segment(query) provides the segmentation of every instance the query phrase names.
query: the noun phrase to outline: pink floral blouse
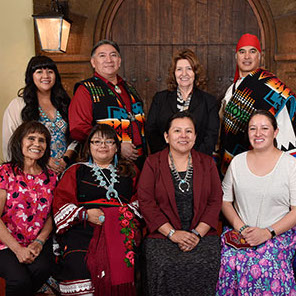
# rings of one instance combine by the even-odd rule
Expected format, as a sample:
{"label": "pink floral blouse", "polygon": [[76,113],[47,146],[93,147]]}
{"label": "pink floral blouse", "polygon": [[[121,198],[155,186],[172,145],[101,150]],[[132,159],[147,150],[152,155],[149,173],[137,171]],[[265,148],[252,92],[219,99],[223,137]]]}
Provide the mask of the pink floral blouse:
{"label": "pink floral blouse", "polygon": [[[0,166],[0,189],[5,190],[7,194],[5,203],[1,218],[4,223],[12,235],[21,245],[26,246],[30,244],[38,235],[44,226],[50,212],[53,199],[53,189],[55,188],[57,181],[57,177],[53,172],[49,170],[49,181],[48,181],[44,172],[37,175],[32,175],[24,173],[20,170],[15,170],[15,175],[10,164],[4,164]],[[8,247],[2,243],[0,238],[0,251]]]}

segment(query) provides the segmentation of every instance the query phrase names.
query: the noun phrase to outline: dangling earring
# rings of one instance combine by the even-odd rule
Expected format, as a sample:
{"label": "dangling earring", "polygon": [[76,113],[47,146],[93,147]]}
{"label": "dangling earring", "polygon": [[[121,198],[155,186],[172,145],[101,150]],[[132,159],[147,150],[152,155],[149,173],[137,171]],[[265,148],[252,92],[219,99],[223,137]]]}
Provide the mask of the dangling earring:
{"label": "dangling earring", "polygon": [[114,156],[114,166],[116,167],[118,163],[118,159],[117,152]]}
{"label": "dangling earring", "polygon": [[89,156],[89,164],[92,164],[93,163],[92,160],[91,156]]}

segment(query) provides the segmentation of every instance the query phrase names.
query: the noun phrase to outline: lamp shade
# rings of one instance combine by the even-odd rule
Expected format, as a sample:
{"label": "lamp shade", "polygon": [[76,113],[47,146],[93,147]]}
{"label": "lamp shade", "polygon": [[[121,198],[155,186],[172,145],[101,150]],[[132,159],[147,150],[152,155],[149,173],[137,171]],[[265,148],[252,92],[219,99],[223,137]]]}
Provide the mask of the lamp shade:
{"label": "lamp shade", "polygon": [[66,20],[63,15],[51,15],[53,16],[45,15],[33,15],[34,20],[38,34],[41,45],[41,50],[48,52],[66,52],[70,30],[71,25],[71,21]]}

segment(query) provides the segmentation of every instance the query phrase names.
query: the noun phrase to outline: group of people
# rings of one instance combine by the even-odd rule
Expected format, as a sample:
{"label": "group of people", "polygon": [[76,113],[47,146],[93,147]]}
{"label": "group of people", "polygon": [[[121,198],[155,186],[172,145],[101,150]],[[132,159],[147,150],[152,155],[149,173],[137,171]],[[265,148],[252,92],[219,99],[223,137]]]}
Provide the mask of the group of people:
{"label": "group of people", "polygon": [[[93,77],[77,83],[71,101],[64,89],[55,63],[46,56],[33,57],[28,64],[24,88],[6,109],[3,119],[3,153],[5,161],[0,167],[0,266],[0,276],[6,280],[6,296],[34,295],[51,275],[58,281],[60,295],[131,295],[142,294],[151,296],[182,295],[296,295],[296,286],[292,263],[296,252],[296,161],[287,151],[292,154],[296,144],[295,133],[295,94],[271,73],[260,68],[261,48],[257,36],[244,34],[238,42],[236,52],[237,69],[233,85],[227,91],[220,108],[216,98],[200,89],[201,66],[194,52],[188,49],[180,50],[173,56],[168,78],[168,89],[155,94],[146,121],[141,98],[133,86],[118,76],[121,60],[120,49],[114,41],[101,40],[93,47],[90,60],[94,70]],[[220,132],[220,160],[217,164],[212,157]],[[217,232],[221,210],[225,219],[221,240]],[[53,248],[58,262],[54,260]]]}

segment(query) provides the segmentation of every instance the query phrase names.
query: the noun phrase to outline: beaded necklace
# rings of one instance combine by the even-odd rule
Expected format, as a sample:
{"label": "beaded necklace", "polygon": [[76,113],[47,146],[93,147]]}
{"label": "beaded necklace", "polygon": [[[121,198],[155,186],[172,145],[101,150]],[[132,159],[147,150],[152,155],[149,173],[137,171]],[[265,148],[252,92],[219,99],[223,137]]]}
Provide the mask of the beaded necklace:
{"label": "beaded necklace", "polygon": [[[91,176],[94,176],[96,181],[100,181],[98,186],[103,187],[107,190],[106,197],[109,201],[112,197],[117,199],[121,202],[119,198],[117,190],[114,189],[114,184],[119,182],[117,179],[118,175],[117,174],[116,169],[111,163],[107,168],[110,172],[110,181],[107,177],[99,165],[94,164],[91,171],[94,174]],[[108,188],[107,186],[107,181],[109,184]]]}
{"label": "beaded necklace", "polygon": [[180,191],[184,193],[185,191],[188,192],[189,192],[190,186],[190,180],[192,176],[193,172],[193,168],[191,160],[192,158],[190,152],[188,159],[188,163],[186,171],[185,177],[183,180],[180,175],[176,169],[171,152],[169,152],[169,156],[171,161],[171,171],[176,181],[179,182],[178,187]]}

